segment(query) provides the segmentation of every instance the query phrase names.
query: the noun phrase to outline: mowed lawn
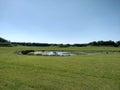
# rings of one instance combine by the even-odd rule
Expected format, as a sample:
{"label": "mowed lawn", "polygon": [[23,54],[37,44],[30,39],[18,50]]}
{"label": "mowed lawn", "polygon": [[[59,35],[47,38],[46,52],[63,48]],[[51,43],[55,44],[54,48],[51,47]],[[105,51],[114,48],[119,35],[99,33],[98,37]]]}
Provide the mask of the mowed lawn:
{"label": "mowed lawn", "polygon": [[107,54],[91,55],[68,56],[42,56],[18,55],[17,56],[16,51],[27,50],[59,50],[88,51],[120,51],[120,48],[108,47],[79,47],[81,48],[75,47],[66,48],[50,47],[0,47],[0,90],[120,90],[120,53]]}

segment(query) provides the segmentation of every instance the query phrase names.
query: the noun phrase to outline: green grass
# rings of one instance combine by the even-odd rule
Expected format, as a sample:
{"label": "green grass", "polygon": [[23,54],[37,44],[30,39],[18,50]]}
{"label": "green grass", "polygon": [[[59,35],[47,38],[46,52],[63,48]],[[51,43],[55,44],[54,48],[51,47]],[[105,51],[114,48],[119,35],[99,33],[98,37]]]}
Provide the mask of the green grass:
{"label": "green grass", "polygon": [[110,47],[79,47],[81,48],[73,47],[66,48],[50,47],[0,47],[0,90],[120,90],[120,53],[107,54],[95,55],[90,55],[70,56],[66,56],[62,57],[58,56],[36,56],[18,55],[15,53],[16,51],[27,50],[32,50],[30,49],[37,50],[57,50],[78,51],[120,51],[120,48]]}

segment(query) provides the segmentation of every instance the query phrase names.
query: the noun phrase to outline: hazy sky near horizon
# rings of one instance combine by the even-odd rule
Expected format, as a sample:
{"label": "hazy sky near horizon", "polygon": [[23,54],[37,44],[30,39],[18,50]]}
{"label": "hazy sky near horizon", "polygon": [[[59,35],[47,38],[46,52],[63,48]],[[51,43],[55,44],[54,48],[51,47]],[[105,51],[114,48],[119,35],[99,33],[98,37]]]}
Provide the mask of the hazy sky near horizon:
{"label": "hazy sky near horizon", "polygon": [[91,41],[100,40],[112,40],[116,41],[120,40],[120,0],[0,0],[0,37],[6,38],[7,39],[11,41],[30,42],[54,43],[86,43]]}

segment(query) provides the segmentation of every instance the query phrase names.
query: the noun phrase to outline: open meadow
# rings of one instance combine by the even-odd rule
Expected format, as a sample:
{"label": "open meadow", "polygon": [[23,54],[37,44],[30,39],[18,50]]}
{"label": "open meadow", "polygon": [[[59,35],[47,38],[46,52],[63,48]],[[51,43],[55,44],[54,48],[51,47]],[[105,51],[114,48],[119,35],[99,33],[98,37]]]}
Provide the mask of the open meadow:
{"label": "open meadow", "polygon": [[[118,47],[68,47],[64,48],[56,47],[32,47],[19,46],[15,47],[0,47],[0,90],[120,90],[120,48]],[[87,51],[93,52],[98,51],[116,52],[118,53],[103,54],[89,55],[85,55],[65,56],[46,56],[26,55],[19,55],[15,52],[23,50],[56,50],[73,51],[75,52],[82,51],[86,52]]]}

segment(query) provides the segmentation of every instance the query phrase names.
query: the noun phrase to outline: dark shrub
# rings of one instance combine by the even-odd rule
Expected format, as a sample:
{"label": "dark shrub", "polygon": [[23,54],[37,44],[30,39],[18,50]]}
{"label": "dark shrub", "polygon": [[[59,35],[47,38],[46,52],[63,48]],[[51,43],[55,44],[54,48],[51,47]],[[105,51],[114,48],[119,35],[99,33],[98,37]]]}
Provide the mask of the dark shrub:
{"label": "dark shrub", "polygon": [[25,50],[20,52],[23,54],[27,54],[31,52],[34,52],[34,50]]}

